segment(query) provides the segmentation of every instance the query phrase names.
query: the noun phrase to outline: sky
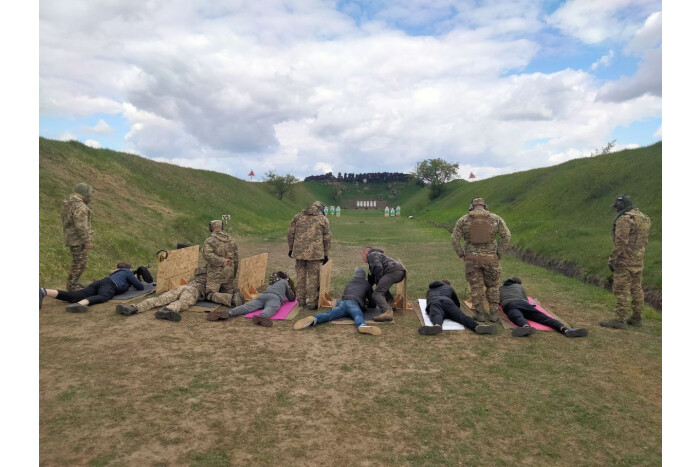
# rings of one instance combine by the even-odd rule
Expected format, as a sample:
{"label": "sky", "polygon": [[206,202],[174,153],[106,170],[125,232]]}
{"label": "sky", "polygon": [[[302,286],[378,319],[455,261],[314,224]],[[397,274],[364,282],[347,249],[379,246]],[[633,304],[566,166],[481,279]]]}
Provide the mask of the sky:
{"label": "sky", "polygon": [[615,140],[615,150],[644,146],[662,140],[662,16],[660,0],[499,0],[327,1],[323,0],[193,1],[128,0],[112,1],[39,0],[39,135],[51,139],[78,140],[90,146],[129,152],[160,161],[227,173],[245,179],[252,169],[259,179],[268,171],[302,177],[330,172],[410,172],[420,160],[439,157],[460,166],[459,175],[466,179],[471,171],[480,179],[586,157]]}

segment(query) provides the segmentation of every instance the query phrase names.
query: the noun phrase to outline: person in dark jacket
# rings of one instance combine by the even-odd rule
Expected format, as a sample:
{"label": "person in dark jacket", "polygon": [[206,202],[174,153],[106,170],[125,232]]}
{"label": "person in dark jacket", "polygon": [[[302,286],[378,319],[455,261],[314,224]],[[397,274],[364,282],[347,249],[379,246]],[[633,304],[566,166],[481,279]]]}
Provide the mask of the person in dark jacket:
{"label": "person in dark jacket", "polygon": [[511,321],[517,326],[512,332],[512,337],[525,337],[533,334],[537,331],[529,325],[528,320],[542,324],[563,333],[567,337],[585,337],[588,333],[587,329],[579,328],[569,328],[559,321],[537,310],[534,305],[529,303],[527,294],[519,277],[513,277],[506,280],[500,288],[500,304],[503,310]]}
{"label": "person in dark jacket", "polygon": [[321,313],[298,320],[294,325],[294,330],[300,330],[313,325],[324,323],[329,321],[347,316],[354,320],[358,332],[366,334],[376,335],[380,335],[381,331],[378,327],[366,325],[362,311],[368,307],[374,307],[374,302],[372,298],[372,285],[367,281],[365,271],[361,266],[354,269],[354,277],[346,286],[341,299],[332,310],[326,313]]}
{"label": "person in dark jacket", "polygon": [[401,282],[406,276],[406,269],[397,261],[385,255],[383,250],[373,248],[368,246],[363,249],[363,259],[369,264],[369,282],[376,285],[373,295],[373,300],[383,313],[373,319],[376,321],[393,321],[393,307],[387,303],[387,297],[392,297],[389,291],[392,285]]}
{"label": "person in dark jacket", "polygon": [[449,319],[463,325],[467,328],[479,334],[497,334],[498,330],[497,324],[483,325],[478,323],[471,317],[463,313],[460,308],[460,303],[458,297],[449,280],[445,279],[430,283],[426,298],[427,306],[426,312],[434,325],[420,327],[418,331],[420,335],[435,335],[442,332],[442,325],[445,319]]}
{"label": "person in dark jacket", "polygon": [[210,321],[224,320],[230,317],[244,315],[262,309],[260,315],[254,316],[252,320],[254,324],[260,325],[266,327],[272,327],[273,325],[271,318],[280,308],[285,301],[294,301],[296,297],[293,283],[287,274],[282,271],[278,271],[271,274],[269,278],[269,284],[264,293],[245,304],[220,312],[216,311],[208,313],[206,319]]}
{"label": "person in dark jacket", "polygon": [[106,302],[113,298],[114,296],[125,292],[132,286],[138,290],[143,290],[144,286],[142,282],[138,280],[131,268],[130,264],[126,262],[118,262],[116,270],[107,277],[91,283],[86,288],[75,291],[65,291],[61,290],[40,288],[40,308],[44,297],[47,296],[71,303],[66,307],[66,311],[71,312],[88,312],[88,306]]}

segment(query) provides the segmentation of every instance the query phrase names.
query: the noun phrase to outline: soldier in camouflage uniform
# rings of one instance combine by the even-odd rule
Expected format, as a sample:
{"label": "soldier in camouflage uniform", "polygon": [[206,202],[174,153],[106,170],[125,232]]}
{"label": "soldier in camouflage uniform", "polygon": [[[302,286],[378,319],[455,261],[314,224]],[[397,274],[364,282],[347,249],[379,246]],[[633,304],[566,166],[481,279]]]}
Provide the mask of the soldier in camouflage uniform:
{"label": "soldier in camouflage uniform", "polygon": [[93,231],[91,225],[91,210],[87,205],[91,199],[93,188],[85,183],[80,183],[75,186],[74,191],[63,203],[61,217],[66,246],[69,247],[72,258],[72,262],[66,286],[66,291],[75,291],[85,287],[79,283],[80,276],[86,268],[88,252],[93,246]]}
{"label": "soldier in camouflage uniform", "polygon": [[328,256],[331,245],[332,235],[329,222],[323,213],[325,206],[319,201],[315,201],[310,207],[295,216],[290,223],[287,236],[289,250],[288,257],[296,259],[297,289],[298,302],[300,306],[306,306],[310,311],[318,308],[320,273],[320,266],[328,262]]}
{"label": "soldier in camouflage uniform", "polygon": [[170,290],[159,296],[147,299],[136,305],[126,305],[120,304],[116,305],[116,312],[125,316],[129,316],[138,313],[144,312],[153,308],[165,306],[164,310],[155,311],[155,317],[159,319],[164,319],[177,322],[181,320],[180,312],[185,311],[199,300],[204,297],[206,289],[206,276],[207,272],[206,268],[201,267],[196,269],[194,278],[188,285],[182,285]]}
{"label": "soldier in camouflage uniform", "polygon": [[[617,301],[614,319],[600,322],[601,326],[619,329],[626,329],[627,325],[642,326],[642,310],[644,302],[644,293],[642,287],[642,275],[645,250],[648,240],[651,223],[650,219],[636,208],[628,195],[620,195],[612,206],[617,210],[617,215],[614,221],[612,230],[613,246],[608,263],[609,268],[613,271],[613,292]],[[629,310],[630,296],[632,304],[632,314],[630,318],[626,319]]]}
{"label": "soldier in camouflage uniform", "polygon": [[[476,310],[476,320],[482,322],[486,320],[486,314],[483,304],[485,298],[489,305],[489,320],[493,322],[498,321],[498,307],[500,296],[499,291],[501,270],[499,261],[510,242],[511,234],[502,218],[488,211],[486,203],[482,198],[474,198],[470,205],[469,212],[457,221],[451,237],[453,247],[458,256],[465,262],[465,270],[466,278],[469,284],[473,304]],[[500,235],[501,243],[497,242],[496,235]],[[460,243],[464,239],[464,248]]]}
{"label": "soldier in camouflage uniform", "polygon": [[206,295],[207,300],[214,301],[231,306],[231,303],[221,303],[226,297],[221,297],[220,292],[224,294],[235,294],[237,290],[234,284],[234,279],[237,274],[239,264],[238,249],[231,235],[224,231],[222,221],[218,220],[210,221],[209,227],[211,234],[204,243],[202,250],[202,256],[207,264]]}

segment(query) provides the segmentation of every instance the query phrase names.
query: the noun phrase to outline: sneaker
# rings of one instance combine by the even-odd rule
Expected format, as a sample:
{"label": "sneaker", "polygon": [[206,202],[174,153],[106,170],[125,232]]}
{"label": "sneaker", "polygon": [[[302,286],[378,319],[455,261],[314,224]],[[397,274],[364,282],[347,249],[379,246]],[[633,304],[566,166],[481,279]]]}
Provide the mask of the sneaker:
{"label": "sneaker", "polygon": [[45,289],[40,287],[39,290],[39,298],[40,296],[39,305],[40,310],[42,307],[43,298],[46,296],[46,292]]}
{"label": "sneaker", "polygon": [[267,317],[266,317],[258,315],[252,318],[253,323],[264,327],[272,327],[273,323],[271,319]]}
{"label": "sneaker", "polygon": [[182,317],[180,313],[165,308],[155,312],[155,319],[163,319],[171,321],[177,322],[181,321]]}
{"label": "sneaker", "polygon": [[419,328],[418,333],[421,335],[436,335],[442,332],[442,327],[439,325],[433,325],[431,326],[423,326]]}
{"label": "sneaker", "polygon": [[312,326],[316,324],[316,318],[312,316],[311,316],[300,319],[296,322],[293,327],[294,330],[299,330]]}
{"label": "sneaker", "polygon": [[77,303],[74,303],[67,306],[66,309],[67,312],[76,313],[84,313],[88,311],[88,306]]}
{"label": "sneaker", "polygon": [[477,325],[474,331],[478,334],[492,334],[494,335],[498,333],[498,326],[496,325]]}
{"label": "sneaker", "polygon": [[640,315],[640,317],[636,317],[632,316],[626,320],[626,324],[632,326],[637,327],[641,327],[642,325],[642,319]]}
{"label": "sneaker", "polygon": [[627,329],[627,326],[625,322],[613,319],[613,320],[602,321],[600,322],[600,326],[609,328],[618,329],[623,329],[621,330]]}
{"label": "sneaker", "polygon": [[533,334],[537,331],[533,328],[529,326],[525,326],[521,327],[518,327],[512,330],[512,337],[524,337],[529,336]]}
{"label": "sneaker", "polygon": [[374,335],[381,335],[381,330],[379,327],[373,326],[369,326],[365,324],[364,324],[362,325],[361,325],[357,328],[359,333]]}
{"label": "sneaker", "polygon": [[588,335],[588,331],[586,329],[580,328],[569,328],[564,331],[564,335],[567,337],[584,337]]}
{"label": "sneaker", "polygon": [[120,305],[116,305],[116,313],[126,316],[130,316],[130,315],[138,313],[138,309],[135,307],[136,306],[119,304]]}

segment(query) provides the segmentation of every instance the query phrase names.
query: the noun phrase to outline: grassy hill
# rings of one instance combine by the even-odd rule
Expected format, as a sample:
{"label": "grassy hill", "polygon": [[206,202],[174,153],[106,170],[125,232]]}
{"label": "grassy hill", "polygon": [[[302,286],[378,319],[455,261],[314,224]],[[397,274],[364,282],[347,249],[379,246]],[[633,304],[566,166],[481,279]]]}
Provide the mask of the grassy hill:
{"label": "grassy hill", "polygon": [[504,218],[512,234],[512,245],[532,262],[569,272],[590,282],[605,284],[611,275],[607,267],[607,259],[612,245],[611,228],[616,212],[610,206],[619,194],[629,194],[637,206],[652,219],[652,225],[645,263],[644,282],[646,289],[661,290],[662,226],[662,142],[650,146],[591,158],[573,160],[556,166],[531,170],[473,182],[458,180],[450,182],[442,196],[429,201],[427,188],[402,201],[402,215],[414,215],[420,221],[430,222],[452,230],[457,219],[467,212],[470,200],[478,196],[486,200],[490,210]]}
{"label": "grassy hill", "polygon": [[239,237],[253,234],[276,235],[286,231],[289,220],[300,208],[313,202],[309,192],[298,186],[293,193],[294,198],[280,201],[266,191],[263,184],[248,182],[217,172],[191,169],[153,161],[134,155],[102,149],[94,149],[77,142],[61,142],[40,138],[39,176],[40,254],[39,277],[42,284],[61,285],[65,279],[70,259],[63,241],[60,217],[62,202],[81,180],[92,185],[96,191],[90,205],[93,211],[93,228],[95,232],[95,246],[89,257],[85,278],[94,279],[101,277],[121,258],[135,264],[155,263],[155,253],[161,249],[172,249],[179,243],[201,244],[208,235],[208,222],[225,214],[232,215],[227,228]]}
{"label": "grassy hill", "polygon": [[343,192],[340,198],[333,196],[337,185],[321,182],[298,183],[289,197],[279,201],[266,191],[264,184],[247,182],[221,173],[184,168],[114,151],[90,148],[78,142],[59,142],[40,138],[40,281],[45,284],[62,284],[70,259],[62,240],[59,215],[62,202],[77,182],[86,181],[96,188],[92,204],[96,246],[90,257],[86,278],[98,278],[120,258],[136,264],[154,263],[155,252],[163,248],[174,248],[177,243],[202,243],[208,234],[207,222],[224,214],[231,214],[229,230],[239,237],[256,236],[283,238],[290,217],[317,198],[330,204],[356,199],[374,199],[381,193],[387,197],[393,189],[398,193],[389,203],[402,206],[402,216],[415,215],[416,221],[451,229],[458,218],[467,212],[469,200],[477,196],[484,197],[493,211],[505,219],[513,235],[512,246],[530,262],[550,267],[591,282],[604,285],[611,277],[606,265],[611,245],[610,231],[615,212],[610,206],[618,194],[626,192],[653,221],[645,269],[645,289],[661,290],[661,165],[662,144],[591,158],[574,160],[556,166],[531,170],[470,183],[460,179],[449,183],[443,196],[429,201],[428,190],[411,183],[342,184]]}

